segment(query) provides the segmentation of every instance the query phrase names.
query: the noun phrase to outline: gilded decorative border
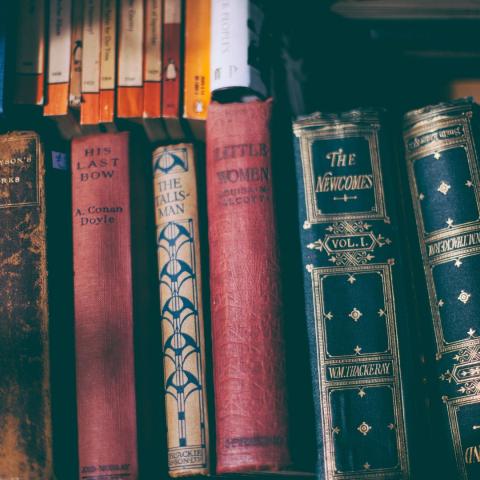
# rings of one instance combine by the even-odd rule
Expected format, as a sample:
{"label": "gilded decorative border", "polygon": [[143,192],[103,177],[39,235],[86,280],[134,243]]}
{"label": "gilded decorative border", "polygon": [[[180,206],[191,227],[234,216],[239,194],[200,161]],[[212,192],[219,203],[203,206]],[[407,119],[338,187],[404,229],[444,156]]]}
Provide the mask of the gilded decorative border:
{"label": "gilded decorative border", "polygon": [[342,127],[342,138],[349,138],[362,137],[368,140],[374,185],[375,208],[370,211],[328,214],[324,214],[317,208],[315,194],[315,184],[312,148],[313,142],[317,140],[331,140],[338,139],[339,135],[338,131],[333,128],[329,128],[315,129],[311,127],[307,130],[299,129],[294,132],[299,138],[299,143],[301,150],[301,159],[303,166],[303,171],[307,219],[307,223],[314,224],[345,219],[352,220],[360,220],[375,219],[388,221],[386,214],[384,199],[382,194],[384,190],[383,185],[379,153],[378,131],[370,128],[353,125]]}
{"label": "gilded decorative border", "polygon": [[[410,186],[414,199],[413,203],[414,207],[425,273],[437,349],[437,358],[441,358],[444,353],[450,352],[471,344],[472,340],[462,340],[448,343],[444,337],[433,276],[433,269],[436,265],[448,262],[452,256],[448,255],[439,256],[432,261],[429,258],[426,244],[447,238],[468,233],[480,228],[480,219],[460,225],[454,228],[448,227],[432,233],[425,233],[423,215],[419,200],[419,192],[416,180],[414,168],[415,161],[419,160],[440,150],[443,152],[452,148],[463,147],[466,152],[467,160],[472,179],[475,186],[475,197],[478,211],[480,212],[480,177],[479,170],[476,160],[476,151],[472,139],[470,116],[458,118],[447,118],[436,121],[434,125],[422,125],[412,128],[408,133],[409,138],[447,127],[462,125],[464,129],[463,136],[451,139],[436,140],[415,150],[414,153],[407,153],[408,174]],[[480,249],[473,248],[455,250],[454,258],[477,254]]]}
{"label": "gilded decorative border", "polygon": [[[406,435],[404,423],[404,412],[402,398],[401,369],[399,361],[394,293],[391,270],[393,262],[385,264],[376,264],[340,267],[315,267],[311,266],[307,269],[311,274],[315,322],[315,335],[317,351],[317,362],[320,389],[321,419],[325,440],[323,446],[326,469],[326,477],[330,479],[356,480],[360,478],[395,479],[409,477],[409,463],[406,445]],[[343,360],[329,358],[326,345],[324,300],[322,285],[322,278],[331,275],[344,275],[350,273],[363,273],[374,272],[381,274],[385,302],[387,333],[389,348],[389,353],[377,353],[361,355],[343,356],[342,359],[354,363],[379,360],[392,362],[392,378],[383,377],[361,380],[357,379],[337,381],[333,380],[327,380],[326,369],[327,365],[339,364]],[[376,386],[389,386],[392,390],[392,394],[394,401],[393,409],[397,426],[397,441],[398,463],[397,467],[388,469],[377,469],[349,472],[338,472],[335,463],[334,443],[331,435],[332,429],[331,421],[332,413],[329,398],[331,391],[346,388],[358,387],[360,381],[363,385]]]}

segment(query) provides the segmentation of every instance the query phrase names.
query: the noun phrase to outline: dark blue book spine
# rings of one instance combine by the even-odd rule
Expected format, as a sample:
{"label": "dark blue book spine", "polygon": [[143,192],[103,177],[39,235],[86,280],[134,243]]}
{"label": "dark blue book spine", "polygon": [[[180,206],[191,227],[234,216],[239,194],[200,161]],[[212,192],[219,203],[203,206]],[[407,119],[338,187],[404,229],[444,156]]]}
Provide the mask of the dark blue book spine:
{"label": "dark blue book spine", "polygon": [[401,260],[402,243],[395,207],[399,190],[394,186],[395,166],[380,124],[379,113],[371,110],[348,112],[339,116],[317,114],[294,122],[295,149],[299,202],[299,215],[304,273],[305,295],[317,420],[318,460],[318,479],[360,480],[369,478],[398,479],[414,478],[415,463],[412,459],[412,441],[407,426],[414,426],[412,395],[407,394],[406,387],[411,388],[412,356],[408,326],[410,315],[405,265]]}
{"label": "dark blue book spine", "polygon": [[467,98],[411,112],[406,115],[404,137],[409,180],[425,274],[429,306],[423,320],[428,336],[429,356],[433,366],[432,407],[437,413],[433,424],[438,442],[436,461],[446,478],[480,479],[480,174],[478,158],[478,108]]}

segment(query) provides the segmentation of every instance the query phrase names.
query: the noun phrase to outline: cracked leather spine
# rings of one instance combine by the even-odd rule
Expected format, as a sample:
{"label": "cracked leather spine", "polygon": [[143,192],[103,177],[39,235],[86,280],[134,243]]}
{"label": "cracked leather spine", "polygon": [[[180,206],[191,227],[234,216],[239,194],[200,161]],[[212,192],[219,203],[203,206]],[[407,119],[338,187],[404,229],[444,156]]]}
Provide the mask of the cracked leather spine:
{"label": "cracked leather spine", "polygon": [[432,447],[439,453],[436,464],[444,478],[475,479],[480,475],[480,338],[480,286],[480,202],[479,147],[479,109],[470,99],[466,98],[421,108],[407,113],[404,118],[404,142],[409,184],[423,265],[423,275],[419,275],[420,288],[426,290],[426,307],[422,322],[425,333],[426,357],[431,367],[430,398],[435,442]]}
{"label": "cracked leather spine", "polygon": [[402,479],[413,478],[417,463],[413,460],[412,431],[416,426],[412,368],[411,334],[408,324],[413,321],[413,312],[409,309],[408,283],[400,221],[396,203],[395,164],[380,111],[364,109],[337,114],[316,114],[296,120],[293,125],[298,194],[300,236],[304,277],[306,321],[309,335],[318,450],[317,477],[322,480],[379,478]]}
{"label": "cracked leather spine", "polygon": [[138,475],[136,409],[133,343],[133,313],[129,160],[129,134],[123,133],[91,135],[74,139],[72,143],[72,200],[75,328],[77,405],[79,456],[79,478],[121,478],[136,479]]}
{"label": "cracked leather spine", "polygon": [[221,473],[260,470],[277,470],[289,464],[290,460],[287,438],[286,392],[281,311],[280,276],[277,250],[271,175],[270,132],[271,101],[242,104],[210,104],[207,123],[207,198],[209,227],[211,308],[216,427],[217,472]]}
{"label": "cracked leather spine", "polygon": [[204,317],[202,293],[202,270],[197,187],[196,161],[193,144],[180,144],[157,148],[153,154],[153,162],[157,248],[158,260],[165,391],[165,401],[167,424],[168,463],[170,476],[175,477],[209,473],[209,433],[207,399]]}
{"label": "cracked leather spine", "polygon": [[0,477],[21,479],[38,478],[52,479],[53,475],[49,361],[49,321],[47,279],[45,177],[43,150],[38,136],[32,132],[17,132],[0,136],[0,221],[2,228],[0,245],[0,350]]}

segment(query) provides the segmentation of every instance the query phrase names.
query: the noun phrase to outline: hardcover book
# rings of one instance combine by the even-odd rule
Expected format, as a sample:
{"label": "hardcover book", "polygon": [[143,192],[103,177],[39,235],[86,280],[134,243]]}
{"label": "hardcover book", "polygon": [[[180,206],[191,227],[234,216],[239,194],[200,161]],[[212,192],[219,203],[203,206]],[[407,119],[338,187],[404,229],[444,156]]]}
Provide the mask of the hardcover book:
{"label": "hardcover book", "polygon": [[287,435],[287,415],[280,276],[272,190],[270,129],[271,101],[224,104],[213,103],[209,106],[207,125],[207,192],[209,224],[211,311],[215,402],[217,472],[222,473],[281,469],[290,463]]}
{"label": "hardcover book", "polygon": [[75,138],[72,142],[72,195],[75,327],[79,456],[79,478],[103,478],[136,479],[138,474],[135,383],[133,345],[133,312],[129,175],[128,132],[114,134],[99,134]]}
{"label": "hardcover book", "polygon": [[299,119],[293,125],[298,188],[300,235],[304,272],[305,302],[313,379],[313,392],[317,418],[318,478],[331,480],[381,478],[401,479],[414,477],[413,448],[408,428],[416,426],[412,397],[406,389],[412,387],[409,322],[413,320],[408,305],[407,277],[395,203],[395,170],[379,112],[365,109],[352,111],[337,115],[317,114]]}
{"label": "hardcover book", "polygon": [[0,221],[2,228],[0,239],[0,282],[2,286],[0,290],[0,477],[7,479],[53,478],[49,359],[49,319],[46,246],[46,219],[44,157],[38,136],[32,132],[18,132],[0,136]]}
{"label": "hardcover book", "polygon": [[435,369],[431,402],[436,414],[434,425],[437,442],[434,450],[439,453],[436,463],[444,478],[475,479],[480,476],[480,427],[478,419],[480,412],[480,322],[478,314],[480,310],[480,183],[478,151],[478,107],[469,99],[462,99],[409,112],[405,117],[404,139],[409,179],[423,263],[430,310],[423,322],[427,328],[430,348],[426,349]]}
{"label": "hardcover book", "polygon": [[254,94],[264,97],[268,94],[264,76],[264,70],[268,64],[262,52],[263,40],[264,13],[260,2],[255,0],[212,0],[211,9],[211,82],[210,87],[213,95],[229,94],[228,90],[233,90],[248,94]]}
{"label": "hardcover book", "polygon": [[[15,103],[22,104],[43,105],[44,101],[44,89],[45,75],[44,71],[45,55],[45,0],[40,0],[33,2],[29,0],[19,0],[19,10],[17,18],[17,36],[15,90],[15,95],[14,99]],[[28,35],[24,34],[28,31]]]}
{"label": "hardcover book", "polygon": [[209,436],[207,403],[204,319],[202,295],[201,254],[197,189],[196,161],[193,146],[189,144],[174,145],[155,149],[153,157],[154,181],[160,291],[161,321],[162,325],[166,412],[168,436],[168,462],[170,475],[175,477],[209,473]]}

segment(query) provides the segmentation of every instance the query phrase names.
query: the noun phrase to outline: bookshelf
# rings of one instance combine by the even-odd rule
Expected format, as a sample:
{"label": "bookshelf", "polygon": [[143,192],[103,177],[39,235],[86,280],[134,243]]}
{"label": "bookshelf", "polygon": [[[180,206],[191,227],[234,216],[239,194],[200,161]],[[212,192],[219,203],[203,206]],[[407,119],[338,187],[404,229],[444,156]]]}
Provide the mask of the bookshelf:
{"label": "bookshelf", "polygon": [[[439,2],[437,7],[428,2],[428,8],[417,8],[420,2],[404,1],[405,8],[377,10],[370,14],[364,12],[372,2],[365,2],[362,8],[354,8],[356,2],[297,0],[294,9],[276,5],[268,12],[277,33],[287,37],[294,64],[304,64],[300,84],[304,105],[302,113],[326,110],[344,110],[362,105],[381,106],[388,108],[398,125],[403,111],[426,104],[439,102],[448,98],[451,81],[458,79],[480,79],[480,49],[477,38],[480,25],[480,8],[476,2]],[[294,178],[289,120],[290,108],[286,106],[289,96],[283,62],[278,58],[274,61],[277,72],[276,101],[282,103],[273,134],[277,141],[278,160],[274,168],[278,218],[283,281],[286,290],[284,307],[287,344],[287,380],[289,391],[290,430],[293,464],[292,471],[233,475],[212,475],[211,478],[220,480],[265,479],[275,478],[289,480],[314,478],[315,452],[314,420],[306,332],[301,311],[303,303],[298,240],[296,236],[296,199],[295,184],[284,180]],[[32,129],[39,132],[52,149],[68,149],[68,142],[60,138],[54,122],[43,118],[37,109],[17,108],[11,110],[1,124],[2,133],[15,129]],[[144,240],[147,262],[143,264],[150,279],[156,279],[155,237],[152,207],[138,222],[138,229],[145,227],[150,234],[150,240]],[[150,154],[155,144],[148,140],[142,128],[133,122],[118,122],[119,129],[130,131],[139,153],[138,157],[144,156],[143,175],[147,176]],[[166,479],[166,462],[164,452],[150,444],[140,458],[145,463],[144,478],[149,479],[159,469]],[[63,411],[58,419],[67,423],[59,428],[68,440],[58,454],[67,471],[74,460],[67,448],[75,445],[72,411]],[[142,426],[151,438],[165,437],[163,412],[153,414],[154,422]],[[148,298],[147,315],[153,319],[157,316],[158,292],[151,291]],[[72,401],[74,377],[67,373],[66,390],[60,395]],[[72,331],[59,330],[64,335],[73,343]],[[59,382],[66,369],[54,372]],[[63,340],[55,337],[53,343],[59,347]],[[165,447],[162,439],[156,447]],[[146,407],[155,410],[159,404]]]}

